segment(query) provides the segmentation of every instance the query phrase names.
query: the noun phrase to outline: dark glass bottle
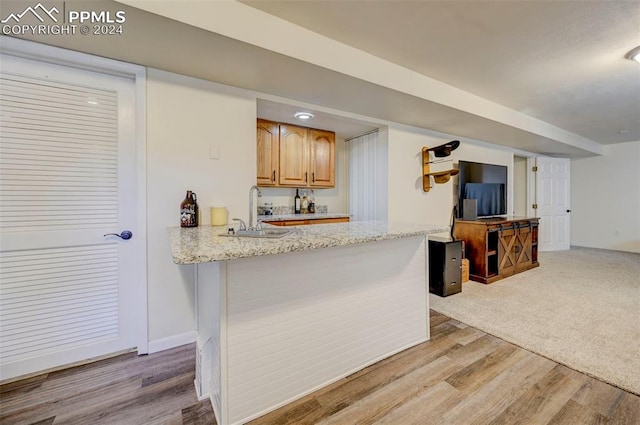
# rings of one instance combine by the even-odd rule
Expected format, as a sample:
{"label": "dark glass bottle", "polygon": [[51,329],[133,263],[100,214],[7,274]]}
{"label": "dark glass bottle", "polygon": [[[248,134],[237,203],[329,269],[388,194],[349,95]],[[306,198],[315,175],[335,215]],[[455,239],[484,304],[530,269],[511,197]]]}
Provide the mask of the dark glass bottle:
{"label": "dark glass bottle", "polygon": [[195,192],[187,191],[186,197],[182,202],[180,206],[180,223],[181,227],[198,227],[198,211],[197,198]]}
{"label": "dark glass bottle", "polygon": [[301,200],[299,194],[299,190],[300,189],[296,188],[296,194],[294,200],[294,213],[296,214],[300,214],[301,212]]}

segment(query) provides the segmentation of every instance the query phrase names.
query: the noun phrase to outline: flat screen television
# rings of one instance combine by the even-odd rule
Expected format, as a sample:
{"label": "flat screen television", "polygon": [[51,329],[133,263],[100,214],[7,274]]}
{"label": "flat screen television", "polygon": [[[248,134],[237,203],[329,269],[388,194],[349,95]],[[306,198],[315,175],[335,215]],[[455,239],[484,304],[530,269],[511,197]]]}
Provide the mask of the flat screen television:
{"label": "flat screen television", "polygon": [[507,166],[465,161],[459,161],[458,208],[458,218],[462,218],[462,208],[464,199],[476,199],[478,217],[487,217],[502,216],[507,214]]}

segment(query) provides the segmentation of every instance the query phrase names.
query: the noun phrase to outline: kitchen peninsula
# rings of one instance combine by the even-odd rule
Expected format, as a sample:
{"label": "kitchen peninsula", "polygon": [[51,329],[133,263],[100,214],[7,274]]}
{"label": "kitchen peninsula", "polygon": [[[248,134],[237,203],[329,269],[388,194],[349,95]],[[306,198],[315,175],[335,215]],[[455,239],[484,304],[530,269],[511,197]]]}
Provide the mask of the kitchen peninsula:
{"label": "kitchen peninsula", "polygon": [[169,228],[169,234],[174,262],[178,264],[197,264],[197,319],[198,323],[196,387],[200,397],[210,397],[219,425],[244,423],[303,396],[380,360],[429,339],[426,234],[448,231],[445,226],[425,226],[380,222],[349,222],[287,228],[293,232],[279,239],[240,238],[219,236],[227,230],[223,227]]}

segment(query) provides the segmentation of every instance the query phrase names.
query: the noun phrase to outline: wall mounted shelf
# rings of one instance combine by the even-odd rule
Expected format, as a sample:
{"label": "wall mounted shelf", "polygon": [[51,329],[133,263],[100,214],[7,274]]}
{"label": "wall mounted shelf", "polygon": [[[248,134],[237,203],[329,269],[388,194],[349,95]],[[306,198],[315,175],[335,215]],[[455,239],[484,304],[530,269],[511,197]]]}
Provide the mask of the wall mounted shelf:
{"label": "wall mounted shelf", "polygon": [[446,160],[436,160],[432,161],[430,153],[433,152],[436,158],[441,158],[448,157],[459,145],[460,143],[457,139],[434,148],[423,147],[422,150],[423,192],[429,192],[431,188],[431,176],[433,176],[434,182],[437,184],[447,183],[451,177],[458,174],[459,170],[455,169],[451,169],[443,171],[431,172],[430,169],[430,164],[438,162],[443,162]]}

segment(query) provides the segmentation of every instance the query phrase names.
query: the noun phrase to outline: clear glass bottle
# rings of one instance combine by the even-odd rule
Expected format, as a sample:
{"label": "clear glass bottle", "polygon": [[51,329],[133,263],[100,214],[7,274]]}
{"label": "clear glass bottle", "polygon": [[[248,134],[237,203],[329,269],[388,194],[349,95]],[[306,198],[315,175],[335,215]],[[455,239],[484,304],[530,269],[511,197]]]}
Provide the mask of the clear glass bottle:
{"label": "clear glass bottle", "polygon": [[303,195],[301,201],[301,213],[305,214],[308,213],[308,200],[306,192],[303,192]]}
{"label": "clear glass bottle", "polygon": [[311,214],[316,212],[315,209],[315,201],[314,192],[315,191],[311,190],[311,194],[309,195],[308,202],[308,212]]}

